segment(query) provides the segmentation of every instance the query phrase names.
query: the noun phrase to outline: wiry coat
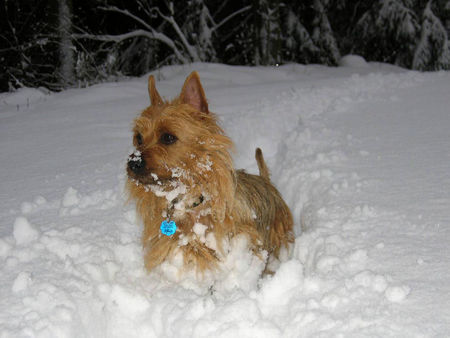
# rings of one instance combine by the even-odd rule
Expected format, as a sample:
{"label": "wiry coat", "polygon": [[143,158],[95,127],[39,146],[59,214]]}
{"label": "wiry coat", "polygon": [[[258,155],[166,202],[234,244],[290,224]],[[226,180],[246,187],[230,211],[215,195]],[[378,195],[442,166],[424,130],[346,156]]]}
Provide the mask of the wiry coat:
{"label": "wiry coat", "polygon": [[[200,272],[217,268],[223,253],[223,245],[229,238],[242,233],[248,237],[251,248],[257,255],[263,250],[277,258],[281,247],[287,247],[293,240],[291,213],[275,187],[270,183],[268,171],[259,148],[256,155],[261,176],[251,175],[241,170],[234,171],[230,154],[232,143],[219,126],[214,115],[209,111],[204,93],[198,75],[194,72],[187,78],[179,97],[170,102],[162,100],[155,88],[153,77],[149,78],[149,92],[152,104],[136,119],[134,127],[134,142],[142,163],[139,172],[129,165],[128,172],[129,179],[127,185],[130,197],[136,201],[137,211],[144,223],[143,244],[145,251],[145,266],[150,270],[181,251],[184,266]],[[166,219],[175,220],[178,229],[171,237],[160,233],[161,222]],[[205,230],[201,237],[193,230],[199,223]],[[168,134],[173,137],[170,144],[161,140]]]}

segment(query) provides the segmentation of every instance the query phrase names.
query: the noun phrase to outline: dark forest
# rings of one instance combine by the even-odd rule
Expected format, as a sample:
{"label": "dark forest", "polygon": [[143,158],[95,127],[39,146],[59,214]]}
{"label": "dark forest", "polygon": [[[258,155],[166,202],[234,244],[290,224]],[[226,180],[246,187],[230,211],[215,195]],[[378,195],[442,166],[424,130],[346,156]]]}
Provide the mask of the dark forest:
{"label": "dark forest", "polygon": [[368,61],[379,61],[421,71],[432,71],[450,69],[450,50],[448,37],[450,33],[450,0],[425,1],[421,0],[325,0],[285,1],[249,0],[239,1],[219,0],[164,1],[138,0],[133,1],[119,0],[16,0],[2,2],[0,10],[0,91],[9,91],[22,87],[43,87],[53,90],[82,86],[126,76],[138,76],[164,65],[198,62],[212,62],[236,65],[272,65],[289,63],[338,65],[340,57],[349,54],[361,55]]}

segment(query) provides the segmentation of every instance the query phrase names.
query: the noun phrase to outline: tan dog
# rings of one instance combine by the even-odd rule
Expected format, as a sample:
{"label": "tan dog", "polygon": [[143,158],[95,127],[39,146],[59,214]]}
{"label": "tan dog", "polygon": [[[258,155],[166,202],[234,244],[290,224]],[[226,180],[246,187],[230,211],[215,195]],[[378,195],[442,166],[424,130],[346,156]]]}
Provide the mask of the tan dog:
{"label": "tan dog", "polygon": [[149,271],[181,251],[184,267],[200,272],[217,269],[224,252],[224,243],[234,236],[242,234],[247,236],[250,248],[257,256],[278,259],[282,247],[288,248],[294,239],[292,215],[276,188],[270,183],[268,171],[260,149],[255,150],[260,176],[248,174],[242,170],[234,170],[230,154],[232,143],[216,122],[216,117],[208,109],[207,101],[198,74],[194,72],[187,77],[179,97],[169,102],[162,99],[156,89],[153,76],[149,77],[149,92],[151,104],[135,121],[133,142],[136,150],[128,159],[128,190],[131,198],[136,201],[137,211],[145,225],[142,239],[145,252],[145,265]]}

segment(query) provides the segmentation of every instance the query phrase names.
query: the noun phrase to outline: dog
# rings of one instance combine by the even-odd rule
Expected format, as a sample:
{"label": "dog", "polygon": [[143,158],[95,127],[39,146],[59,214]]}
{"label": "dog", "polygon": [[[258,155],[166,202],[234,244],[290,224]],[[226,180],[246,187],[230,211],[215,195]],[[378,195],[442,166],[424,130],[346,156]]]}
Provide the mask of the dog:
{"label": "dog", "polygon": [[255,155],[260,175],[247,174],[244,170],[234,170],[230,153],[234,145],[218,124],[216,117],[209,109],[204,90],[197,72],[192,72],[186,79],[179,96],[170,101],[164,100],[157,91],[153,75],[148,78],[148,90],[151,104],[134,120],[133,135],[134,152],[127,159],[127,188],[130,199],[136,201],[136,210],[144,225],[142,239],[145,267],[150,271],[176,255],[181,255],[183,268],[193,270],[199,273],[220,269],[220,263],[227,249],[226,243],[236,236],[245,236],[250,251],[265,261],[264,274],[274,273],[268,267],[268,261],[278,260],[282,249],[289,249],[294,240],[292,214],[277,189],[272,185],[262,152],[258,147]]}

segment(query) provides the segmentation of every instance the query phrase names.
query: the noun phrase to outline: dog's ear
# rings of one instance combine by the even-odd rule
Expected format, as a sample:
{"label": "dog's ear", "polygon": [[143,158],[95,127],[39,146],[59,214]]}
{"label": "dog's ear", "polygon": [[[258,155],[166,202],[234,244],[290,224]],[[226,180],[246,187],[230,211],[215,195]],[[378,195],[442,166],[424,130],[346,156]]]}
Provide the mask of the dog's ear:
{"label": "dog's ear", "polygon": [[181,92],[180,97],[182,103],[186,103],[191,105],[199,111],[205,113],[209,113],[207,100],[202,86],[200,80],[198,73],[194,71],[187,77],[184,84]]}
{"label": "dog's ear", "polygon": [[163,104],[163,101],[157,90],[155,85],[155,81],[153,75],[150,75],[148,81],[148,89],[150,100],[152,106],[155,106]]}

